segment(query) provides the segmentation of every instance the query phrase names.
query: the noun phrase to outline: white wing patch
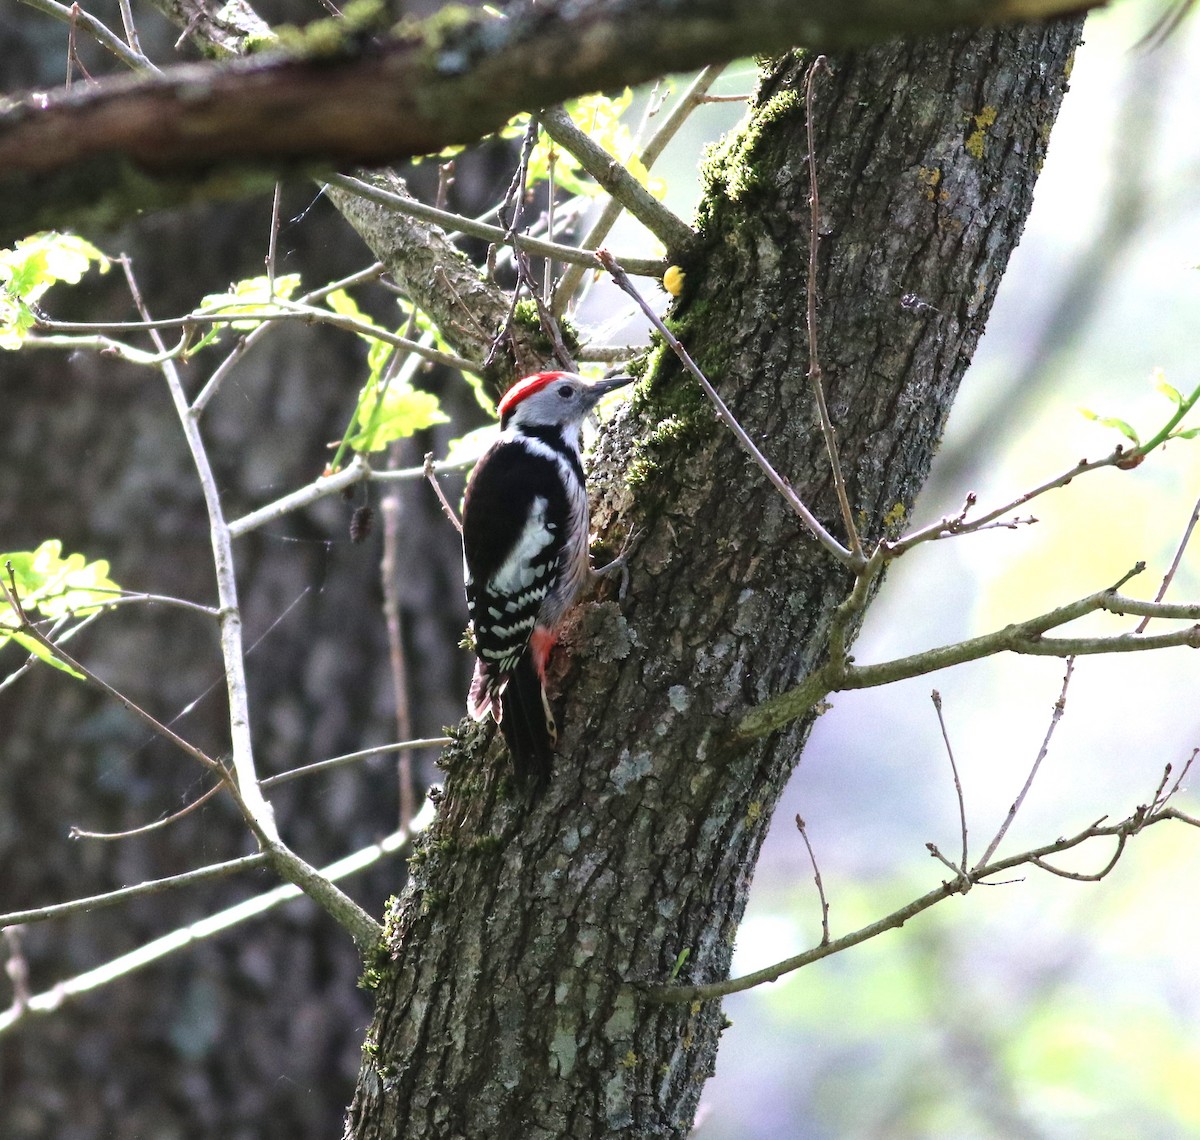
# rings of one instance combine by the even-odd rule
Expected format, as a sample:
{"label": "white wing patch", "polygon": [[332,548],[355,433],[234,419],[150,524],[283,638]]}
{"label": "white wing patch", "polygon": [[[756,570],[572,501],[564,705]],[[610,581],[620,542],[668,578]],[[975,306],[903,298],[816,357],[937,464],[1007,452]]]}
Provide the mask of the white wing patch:
{"label": "white wing patch", "polygon": [[535,496],[527,522],[512,550],[488,583],[488,590],[502,596],[513,597],[527,590],[545,571],[534,566],[542,552],[554,541],[552,529],[546,522],[548,500],[542,496]]}

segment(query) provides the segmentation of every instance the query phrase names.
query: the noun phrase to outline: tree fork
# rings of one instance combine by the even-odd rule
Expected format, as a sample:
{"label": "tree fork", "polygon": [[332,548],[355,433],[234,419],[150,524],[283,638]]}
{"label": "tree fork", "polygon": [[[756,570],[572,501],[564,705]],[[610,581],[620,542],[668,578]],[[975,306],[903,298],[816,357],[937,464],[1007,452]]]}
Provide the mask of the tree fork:
{"label": "tree fork", "polygon": [[[681,985],[725,979],[753,868],[776,801],[811,727],[811,716],[760,741],[737,741],[731,729],[750,707],[791,686],[822,662],[833,612],[851,585],[849,573],[818,547],[671,357],[660,352],[628,415],[603,441],[597,464],[604,505],[596,519],[638,529],[630,597],[582,607],[576,659],[564,665],[561,752],[550,788],[532,804],[510,790],[501,751],[474,731],[450,750],[444,799],[387,925],[390,955],[377,972],[377,1009],[345,1135],[353,1138],[686,1136],[724,1024],[719,1003],[666,1005],[639,1000],[638,986],[665,984],[686,949]],[[1075,22],[949,36],[830,57],[834,72],[816,90],[815,129],[823,221],[819,279],[822,364],[850,496],[866,542],[881,537],[888,512],[908,507],[925,479],[942,427],[1022,227],[1081,26]],[[672,325],[747,430],[831,527],[839,515],[809,386],[805,329],[808,195],[802,57],[787,57],[767,71],[748,124],[710,161],[699,243]]]}

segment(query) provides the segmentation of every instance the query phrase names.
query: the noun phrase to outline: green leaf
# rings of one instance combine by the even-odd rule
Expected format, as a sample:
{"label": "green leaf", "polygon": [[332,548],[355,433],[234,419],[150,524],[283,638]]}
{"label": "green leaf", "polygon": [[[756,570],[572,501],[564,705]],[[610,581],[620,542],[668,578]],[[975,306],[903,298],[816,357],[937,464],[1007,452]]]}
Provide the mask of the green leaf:
{"label": "green leaf", "polygon": [[63,671],[80,680],[87,679],[82,674],[58,658],[48,649],[37,640],[23,633],[14,632],[7,636],[34,656],[57,669]]}
{"label": "green leaf", "polygon": [[374,324],[371,320],[362,310],[346,289],[342,288],[329,293],[325,299],[326,304],[336,313],[368,324]]}
{"label": "green leaf", "polygon": [[357,451],[378,451],[394,440],[407,437],[434,424],[449,422],[449,418],[441,411],[437,397],[431,393],[417,390],[408,384],[393,382],[384,393],[377,406],[373,391],[374,385],[368,385],[369,398],[360,399],[357,418],[361,430],[349,438],[349,445]]}
{"label": "green leaf", "polygon": [[231,328],[242,330],[250,330],[263,323],[263,316],[284,311],[278,300],[289,300],[299,287],[301,279],[299,273],[275,277],[273,294],[270,280],[266,275],[246,279],[232,284],[226,293],[205,295],[195,314],[199,316],[235,316],[240,313],[253,313],[259,316],[227,322]]}
{"label": "green leaf", "polygon": [[0,348],[12,350],[20,347],[35,322],[32,307],[49,288],[60,281],[76,285],[94,263],[105,273],[111,262],[96,246],[75,235],[49,231],[19,241],[12,248],[0,250]]}
{"label": "green leaf", "polygon": [[1136,431],[1124,420],[1114,417],[1102,417],[1089,409],[1079,408],[1080,413],[1088,419],[1096,422],[1102,426],[1115,429],[1136,445],[1140,445],[1140,439]]}
{"label": "green leaf", "polygon": [[[661,199],[667,187],[661,179],[653,178],[634,152],[635,144],[631,133],[622,119],[633,99],[632,89],[626,88],[621,95],[613,98],[599,94],[588,95],[566,103],[565,107],[575,125],[622,165],[654,196]],[[550,180],[549,155],[554,150],[554,183],[572,195],[595,197],[601,193],[600,187],[586,174],[577,159],[541,134],[531,152],[527,177],[530,184]],[[522,136],[528,128],[529,116],[523,113],[509,121],[499,133],[504,139]]]}
{"label": "green leaf", "polygon": [[1185,439],[1192,439],[1200,435],[1200,427],[1195,427],[1182,430],[1172,433],[1170,438]]}
{"label": "green leaf", "polygon": [[[61,541],[53,539],[42,543],[36,550],[0,554],[0,567],[6,575],[10,564],[19,601],[28,613],[34,611],[54,620],[67,615],[85,616],[109,604],[121,589],[109,576],[109,563],[102,559],[90,562],[80,553],[63,556]],[[15,616],[8,604],[0,604],[0,622],[10,626],[15,625]]]}
{"label": "green leaf", "polygon": [[1182,394],[1170,384],[1164,380],[1160,380],[1156,385],[1156,391],[1164,395],[1177,407],[1183,406],[1184,398]]}

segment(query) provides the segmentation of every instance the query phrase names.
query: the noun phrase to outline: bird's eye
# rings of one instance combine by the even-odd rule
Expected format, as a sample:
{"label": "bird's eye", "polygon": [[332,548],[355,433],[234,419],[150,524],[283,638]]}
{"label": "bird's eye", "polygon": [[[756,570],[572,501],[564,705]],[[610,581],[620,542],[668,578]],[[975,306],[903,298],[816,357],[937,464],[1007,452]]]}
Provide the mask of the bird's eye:
{"label": "bird's eye", "polygon": [[573,397],[574,391],[570,385],[564,384],[557,390],[560,397],[564,399],[569,399]]}

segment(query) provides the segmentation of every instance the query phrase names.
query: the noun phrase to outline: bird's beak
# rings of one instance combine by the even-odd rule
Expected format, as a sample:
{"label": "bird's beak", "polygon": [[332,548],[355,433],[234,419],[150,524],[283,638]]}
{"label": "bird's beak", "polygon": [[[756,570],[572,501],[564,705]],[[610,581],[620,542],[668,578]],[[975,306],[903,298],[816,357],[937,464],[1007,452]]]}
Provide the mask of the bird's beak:
{"label": "bird's beak", "polygon": [[628,375],[615,375],[591,382],[591,392],[594,397],[593,403],[598,400],[609,392],[632,383],[635,377]]}

